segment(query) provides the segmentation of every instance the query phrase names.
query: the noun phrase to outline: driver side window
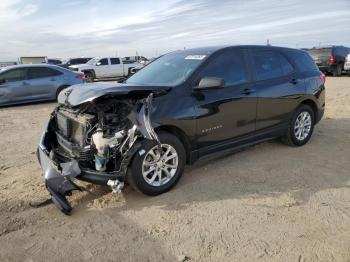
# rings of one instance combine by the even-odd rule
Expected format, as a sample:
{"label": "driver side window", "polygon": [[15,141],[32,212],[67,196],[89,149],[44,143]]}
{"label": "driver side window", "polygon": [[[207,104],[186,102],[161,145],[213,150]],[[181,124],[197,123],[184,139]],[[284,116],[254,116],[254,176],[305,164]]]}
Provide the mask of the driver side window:
{"label": "driver side window", "polygon": [[22,81],[26,79],[26,72],[24,68],[18,68],[20,69],[15,69],[9,70],[5,72],[0,75],[0,81],[2,81],[4,80],[8,82],[21,81]]}
{"label": "driver side window", "polygon": [[108,64],[108,59],[107,58],[103,58],[99,60],[98,65],[108,65],[109,63]]}
{"label": "driver side window", "polygon": [[238,50],[226,50],[218,55],[212,60],[207,64],[200,74],[199,80],[205,77],[212,77],[221,78],[225,80],[225,86],[230,86],[244,83],[248,81],[248,75],[246,70],[244,58],[242,52]]}

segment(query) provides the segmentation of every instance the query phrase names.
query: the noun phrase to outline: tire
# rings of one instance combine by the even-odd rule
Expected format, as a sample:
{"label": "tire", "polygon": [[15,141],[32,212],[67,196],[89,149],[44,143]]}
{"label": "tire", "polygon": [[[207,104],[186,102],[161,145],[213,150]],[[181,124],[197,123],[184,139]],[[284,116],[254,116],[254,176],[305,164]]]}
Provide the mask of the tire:
{"label": "tire", "polygon": [[127,77],[132,75],[132,71],[131,73],[132,69],[135,69],[133,68],[128,68],[128,73]]}
{"label": "tire", "polygon": [[341,76],[342,72],[342,66],[341,65],[337,65],[337,67],[333,70],[332,75],[336,77]]}
{"label": "tire", "polygon": [[86,81],[89,82],[93,82],[95,78],[95,73],[91,71],[86,71],[88,72],[84,72]]}
{"label": "tire", "polygon": [[[131,163],[127,179],[130,185],[136,190],[146,195],[153,196],[167,192],[175,186],[183,174],[186,158],[186,153],[183,145],[177,137],[169,133],[164,132],[160,132],[158,136],[162,145],[162,149],[163,153],[169,149],[168,157],[173,157],[169,160],[164,162],[159,160],[156,165],[152,153],[156,156],[155,152],[159,152],[157,143],[155,141],[145,140],[142,147],[135,155]],[[168,172],[168,177],[166,174],[165,168]],[[148,164],[152,162],[155,163]],[[165,155],[161,155],[161,157]]]}
{"label": "tire", "polygon": [[[302,146],[306,144],[310,139],[312,135],[315,123],[315,114],[313,110],[310,106],[306,105],[301,105],[294,113],[292,118],[290,121],[288,129],[285,135],[282,139],[282,141],[286,144],[290,146]],[[310,124],[306,119],[303,126],[305,127],[296,128],[296,122],[301,120],[304,116],[309,116],[310,120]],[[302,130],[306,130],[303,133]],[[301,130],[301,132],[297,131]]]}
{"label": "tire", "polygon": [[58,88],[56,92],[56,101],[58,98],[58,96],[61,91],[69,87],[70,86],[62,86]]}

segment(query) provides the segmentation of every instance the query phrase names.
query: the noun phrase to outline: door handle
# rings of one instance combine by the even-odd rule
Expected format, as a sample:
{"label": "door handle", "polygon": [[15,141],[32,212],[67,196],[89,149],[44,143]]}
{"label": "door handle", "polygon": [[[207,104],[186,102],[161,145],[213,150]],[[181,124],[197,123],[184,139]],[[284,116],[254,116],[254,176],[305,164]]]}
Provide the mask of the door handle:
{"label": "door handle", "polygon": [[296,83],[297,85],[298,81],[297,79],[292,79],[291,78],[290,83],[295,85]]}
{"label": "door handle", "polygon": [[245,88],[241,93],[245,95],[248,95],[255,92],[255,89]]}

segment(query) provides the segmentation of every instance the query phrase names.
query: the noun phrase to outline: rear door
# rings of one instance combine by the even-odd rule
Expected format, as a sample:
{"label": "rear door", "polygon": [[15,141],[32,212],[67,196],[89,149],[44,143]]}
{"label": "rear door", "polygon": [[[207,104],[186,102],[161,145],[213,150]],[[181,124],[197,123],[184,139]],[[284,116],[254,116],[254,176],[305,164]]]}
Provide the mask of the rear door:
{"label": "rear door", "polygon": [[201,69],[195,84],[196,86],[203,77],[215,77],[225,79],[225,87],[221,89],[204,90],[193,93],[195,107],[198,113],[197,122],[197,132],[198,136],[197,141],[198,147],[201,148],[200,155],[221,149],[231,146],[226,142],[231,139],[255,131],[256,109],[257,99],[253,89],[251,89],[250,74],[247,67],[245,59],[245,51],[238,48],[230,48],[213,55],[203,69]]}
{"label": "rear door", "polygon": [[56,90],[60,81],[60,77],[63,73],[59,71],[52,68],[47,67],[43,67],[37,66],[39,67],[28,67],[27,71],[28,73],[28,83],[32,93],[33,99],[51,99],[55,98],[56,94]]}
{"label": "rear door", "polygon": [[298,103],[299,99],[305,92],[305,87],[303,79],[294,66],[281,51],[268,49],[251,49],[251,54],[252,68],[254,68],[255,76],[254,89],[256,90],[258,98],[257,105],[257,112],[256,129],[258,130],[279,125],[287,122]]}
{"label": "rear door", "polygon": [[113,77],[124,76],[124,72],[123,65],[120,60],[119,58],[110,58],[111,65],[110,69],[111,68],[110,76]]}
{"label": "rear door", "polygon": [[14,69],[10,69],[0,74],[0,104],[4,104],[9,103],[26,101],[31,99],[31,91],[29,87],[28,82],[26,79],[26,68],[18,68]]}

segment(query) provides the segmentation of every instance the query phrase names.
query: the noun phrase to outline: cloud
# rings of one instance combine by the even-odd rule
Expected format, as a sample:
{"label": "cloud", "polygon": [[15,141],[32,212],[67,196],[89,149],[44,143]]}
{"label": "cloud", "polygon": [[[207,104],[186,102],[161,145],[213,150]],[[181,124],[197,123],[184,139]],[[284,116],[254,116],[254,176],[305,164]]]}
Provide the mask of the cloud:
{"label": "cloud", "polygon": [[117,52],[121,55],[128,55],[135,54],[136,50],[141,54],[151,56],[176,49],[213,45],[240,44],[264,44],[268,38],[274,44],[290,46],[312,46],[328,42],[332,44],[350,44],[350,27],[346,26],[350,23],[350,0],[334,0],[330,2],[326,0],[290,0],[286,1],[274,0],[252,0],[248,1],[230,0],[170,0],[166,1],[160,0],[147,1],[143,0],[123,1],[106,0],[100,1],[62,0],[58,2],[53,0],[0,0],[0,29],[1,35],[0,50],[5,51],[0,54],[0,62],[3,58],[4,54],[15,58],[21,55],[37,53],[39,52],[54,57],[90,56],[113,55]]}

